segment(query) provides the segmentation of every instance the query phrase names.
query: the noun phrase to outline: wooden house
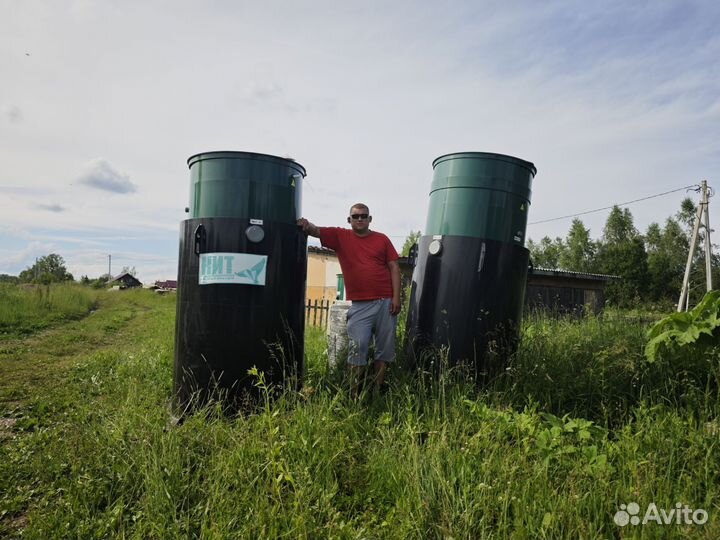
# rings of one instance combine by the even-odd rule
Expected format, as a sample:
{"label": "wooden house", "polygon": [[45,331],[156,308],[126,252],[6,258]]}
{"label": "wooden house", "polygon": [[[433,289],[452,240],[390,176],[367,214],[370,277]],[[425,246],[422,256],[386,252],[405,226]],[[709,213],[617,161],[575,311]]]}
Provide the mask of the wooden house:
{"label": "wooden house", "polygon": [[108,285],[113,286],[118,286],[121,288],[131,288],[142,287],[142,283],[134,276],[131,274],[126,272],[117,276],[108,282]]}

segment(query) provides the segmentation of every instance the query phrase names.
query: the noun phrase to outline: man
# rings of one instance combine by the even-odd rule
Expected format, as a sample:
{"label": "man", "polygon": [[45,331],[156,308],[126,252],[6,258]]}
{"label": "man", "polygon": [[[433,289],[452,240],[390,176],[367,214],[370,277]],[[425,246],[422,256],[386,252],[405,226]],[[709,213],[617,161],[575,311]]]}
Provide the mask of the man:
{"label": "man", "polygon": [[366,204],[358,203],[351,207],[347,220],[352,228],[318,227],[302,217],[297,223],[306,234],[319,238],[323,246],[332,249],[337,253],[345,281],[346,297],[353,302],[347,314],[347,331],[350,343],[348,361],[352,376],[351,394],[357,397],[368,361],[368,350],[373,333],[375,338],[374,382],[378,391],[382,390],[388,363],[395,360],[395,338],[397,315],[400,310],[400,271],[397,253],[387,236],[369,229],[372,217]]}

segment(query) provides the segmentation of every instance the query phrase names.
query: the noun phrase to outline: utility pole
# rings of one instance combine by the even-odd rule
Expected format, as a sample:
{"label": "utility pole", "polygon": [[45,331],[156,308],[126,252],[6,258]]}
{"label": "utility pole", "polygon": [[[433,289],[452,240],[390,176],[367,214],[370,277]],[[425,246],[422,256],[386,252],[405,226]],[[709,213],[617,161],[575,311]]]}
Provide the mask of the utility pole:
{"label": "utility pole", "polygon": [[112,279],[111,264],[111,254],[108,254],[108,265],[109,263],[108,270],[108,278],[109,280]]}
{"label": "utility pole", "polygon": [[678,312],[689,310],[689,281],[693,258],[697,247],[700,226],[702,222],[705,230],[704,246],[706,270],[706,287],[707,291],[712,290],[712,257],[710,235],[711,232],[709,220],[709,192],[706,180],[703,180],[700,187],[701,195],[701,201],[698,207],[693,229],[688,257],[680,296],[677,307]]}
{"label": "utility pole", "polygon": [[706,274],[706,289],[709,293],[713,288],[712,277],[712,250],[710,238],[711,230],[709,220],[709,195],[706,181],[703,181],[704,195],[704,204],[705,210],[704,214],[705,222],[705,252]]}

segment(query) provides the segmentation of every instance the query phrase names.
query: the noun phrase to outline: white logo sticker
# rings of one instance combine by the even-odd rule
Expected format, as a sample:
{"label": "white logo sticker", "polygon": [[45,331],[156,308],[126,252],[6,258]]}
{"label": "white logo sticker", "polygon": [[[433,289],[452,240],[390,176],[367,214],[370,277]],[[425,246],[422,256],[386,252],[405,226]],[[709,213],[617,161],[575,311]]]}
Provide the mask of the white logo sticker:
{"label": "white logo sticker", "polygon": [[199,285],[218,284],[244,284],[264,286],[266,280],[267,256],[243,253],[205,253],[200,255],[199,277],[198,281]]}

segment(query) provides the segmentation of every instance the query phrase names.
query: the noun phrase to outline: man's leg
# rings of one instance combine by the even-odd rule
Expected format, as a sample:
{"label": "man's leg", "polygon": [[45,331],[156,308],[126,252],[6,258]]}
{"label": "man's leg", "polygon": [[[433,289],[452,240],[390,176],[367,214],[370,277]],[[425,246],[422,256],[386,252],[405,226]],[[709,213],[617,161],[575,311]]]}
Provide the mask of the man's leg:
{"label": "man's leg", "polygon": [[351,379],[350,384],[350,394],[353,399],[355,399],[359,397],[362,388],[362,384],[365,376],[365,366],[360,366],[350,365],[350,375]]}
{"label": "man's leg", "polygon": [[376,320],[375,345],[376,359],[374,363],[374,379],[375,385],[378,390],[384,385],[385,377],[388,363],[395,361],[395,340],[397,317],[390,313],[390,299],[386,299],[381,303]]}
{"label": "man's leg", "polygon": [[382,360],[376,360],[374,363],[374,370],[375,374],[374,379],[375,385],[380,388],[384,383],[385,375],[387,367],[387,363]]}
{"label": "man's leg", "polygon": [[348,311],[347,318],[347,332],[349,340],[348,358],[347,360],[350,372],[350,387],[351,397],[356,398],[360,393],[367,363],[367,359],[370,340],[372,336],[373,318],[374,313],[373,309],[372,302],[354,302]]}

